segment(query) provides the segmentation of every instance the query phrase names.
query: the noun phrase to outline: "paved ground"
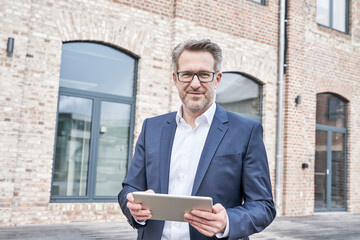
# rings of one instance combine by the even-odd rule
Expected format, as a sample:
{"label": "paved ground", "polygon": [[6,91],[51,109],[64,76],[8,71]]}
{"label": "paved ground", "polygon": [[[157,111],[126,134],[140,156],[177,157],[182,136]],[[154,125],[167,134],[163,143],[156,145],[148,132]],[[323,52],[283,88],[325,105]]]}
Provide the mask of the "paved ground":
{"label": "paved ground", "polygon": [[278,217],[269,227],[259,234],[255,234],[251,237],[251,240],[286,240],[335,240],[360,240],[360,214],[341,213],[317,213],[313,216],[299,217]]}
{"label": "paved ground", "polygon": [[[313,216],[301,217],[277,217],[271,225],[261,233],[252,236],[250,240],[303,240],[336,240],[340,239],[353,240],[360,240],[360,214],[338,213],[318,213]],[[76,223],[56,225],[36,225],[12,227],[0,227],[0,240],[6,240],[10,239],[15,240],[36,240],[70,240],[74,239],[81,240],[107,239],[128,240],[136,239],[136,232],[125,222],[111,222],[109,223]]]}

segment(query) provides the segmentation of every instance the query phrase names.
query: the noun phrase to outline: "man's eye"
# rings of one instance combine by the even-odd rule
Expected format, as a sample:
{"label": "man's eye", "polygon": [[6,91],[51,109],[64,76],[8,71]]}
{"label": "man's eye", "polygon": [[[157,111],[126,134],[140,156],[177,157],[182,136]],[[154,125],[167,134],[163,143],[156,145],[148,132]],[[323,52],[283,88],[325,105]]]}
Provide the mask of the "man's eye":
{"label": "man's eye", "polygon": [[193,74],[191,73],[182,73],[182,77],[188,78],[192,77]]}
{"label": "man's eye", "polygon": [[210,77],[210,73],[204,72],[200,73],[198,75],[203,78],[207,78]]}

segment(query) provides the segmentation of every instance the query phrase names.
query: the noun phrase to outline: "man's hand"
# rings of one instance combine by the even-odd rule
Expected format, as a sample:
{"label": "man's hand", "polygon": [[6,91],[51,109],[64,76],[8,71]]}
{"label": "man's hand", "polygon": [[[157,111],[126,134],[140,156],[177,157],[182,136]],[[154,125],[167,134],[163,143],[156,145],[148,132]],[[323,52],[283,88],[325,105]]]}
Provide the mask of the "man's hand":
{"label": "man's hand", "polygon": [[222,205],[218,203],[213,206],[213,211],[212,213],[210,212],[198,210],[193,210],[189,213],[184,214],[184,220],[190,224],[201,233],[207,236],[212,237],[216,234],[219,233],[223,233],[225,230],[227,223],[227,214],[225,209]]}
{"label": "man's hand", "polygon": [[[127,207],[130,211],[130,212],[134,219],[135,219],[138,221],[143,221],[151,218],[152,217],[151,212],[150,210],[143,209],[142,204],[140,203],[136,203],[135,201],[132,193],[128,193],[126,199],[127,197],[128,202],[127,203]],[[154,193],[154,191],[150,189],[151,190],[144,191],[150,193]]]}

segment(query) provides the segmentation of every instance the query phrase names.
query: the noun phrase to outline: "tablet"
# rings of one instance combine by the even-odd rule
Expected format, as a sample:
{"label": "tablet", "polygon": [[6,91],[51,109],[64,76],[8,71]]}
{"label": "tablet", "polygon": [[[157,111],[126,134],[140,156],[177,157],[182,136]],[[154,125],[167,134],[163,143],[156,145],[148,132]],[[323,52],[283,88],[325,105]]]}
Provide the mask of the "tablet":
{"label": "tablet", "polygon": [[211,212],[212,210],[212,198],[208,197],[190,196],[183,196],[163,194],[150,193],[140,192],[133,192],[133,195],[135,202],[140,202],[145,209],[151,210],[152,214],[152,219],[157,220],[176,221],[180,221],[184,222],[184,213],[187,213],[194,209],[204,210]]}

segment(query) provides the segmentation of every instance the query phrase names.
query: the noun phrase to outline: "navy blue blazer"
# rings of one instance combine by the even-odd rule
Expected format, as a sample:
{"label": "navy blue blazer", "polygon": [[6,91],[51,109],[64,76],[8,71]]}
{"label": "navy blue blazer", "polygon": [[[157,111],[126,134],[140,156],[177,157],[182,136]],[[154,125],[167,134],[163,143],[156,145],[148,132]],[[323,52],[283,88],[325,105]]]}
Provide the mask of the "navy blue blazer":
{"label": "navy blue blazer", "polygon": [[[228,239],[248,239],[249,235],[261,231],[271,223],[275,217],[276,213],[273,202],[269,171],[266,153],[262,138],[262,127],[260,123],[243,118],[233,113],[226,111],[217,105],[217,109],[202,152],[196,174],[191,195],[212,197],[214,204],[219,203],[225,207],[228,215],[230,231]],[[138,239],[160,240],[164,225],[164,221],[148,220],[145,226],[140,225],[135,222],[126,206],[127,201],[126,195],[131,192],[152,189],[157,193],[168,193],[169,171],[173,141],[177,125],[175,119],[175,112],[144,120],[142,131],[138,139],[128,174],[123,183],[123,188],[117,197],[123,212],[132,226],[138,229]],[[217,239],[204,236],[189,224],[191,240]]]}

